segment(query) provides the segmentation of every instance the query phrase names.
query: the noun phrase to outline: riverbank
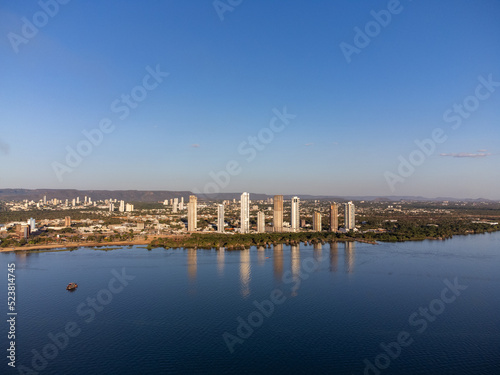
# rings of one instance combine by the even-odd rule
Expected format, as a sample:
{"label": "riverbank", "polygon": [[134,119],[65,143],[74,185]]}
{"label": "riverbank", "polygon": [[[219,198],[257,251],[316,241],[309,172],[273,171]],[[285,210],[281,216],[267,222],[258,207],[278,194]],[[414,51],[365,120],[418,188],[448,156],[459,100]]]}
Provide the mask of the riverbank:
{"label": "riverbank", "polygon": [[143,245],[147,245],[151,242],[148,240],[137,240],[133,241],[123,241],[101,242],[86,242],[64,243],[53,244],[37,245],[29,245],[17,247],[5,248],[0,248],[0,252],[21,251],[41,250],[56,249],[70,249],[82,247],[93,247],[116,246],[124,246]]}
{"label": "riverbank", "polygon": [[497,225],[497,227],[485,227],[472,233],[461,231],[457,233],[449,232],[438,235],[421,234],[417,235],[398,233],[351,233],[347,234],[328,232],[300,232],[233,234],[208,232],[210,233],[190,233],[178,235],[159,235],[151,236],[147,239],[138,239],[121,241],[79,242],[61,242],[48,244],[19,246],[0,248],[0,252],[63,249],[72,249],[80,247],[131,246],[138,245],[147,245],[148,249],[161,247],[166,249],[173,248],[189,248],[202,249],[225,248],[229,250],[245,249],[254,246],[261,246],[268,247],[281,244],[285,245],[314,244],[319,244],[341,242],[358,242],[376,245],[381,242],[398,242],[432,240],[445,240],[457,235],[470,235],[496,231],[500,229]]}

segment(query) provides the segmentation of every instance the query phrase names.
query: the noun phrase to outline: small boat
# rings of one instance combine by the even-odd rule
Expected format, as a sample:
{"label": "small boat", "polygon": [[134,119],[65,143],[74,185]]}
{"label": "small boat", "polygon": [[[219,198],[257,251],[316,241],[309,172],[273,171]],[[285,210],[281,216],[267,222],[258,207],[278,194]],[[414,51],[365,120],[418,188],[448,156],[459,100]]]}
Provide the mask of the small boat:
{"label": "small boat", "polygon": [[79,286],[75,283],[69,283],[67,287],[65,288],[68,290],[74,290]]}

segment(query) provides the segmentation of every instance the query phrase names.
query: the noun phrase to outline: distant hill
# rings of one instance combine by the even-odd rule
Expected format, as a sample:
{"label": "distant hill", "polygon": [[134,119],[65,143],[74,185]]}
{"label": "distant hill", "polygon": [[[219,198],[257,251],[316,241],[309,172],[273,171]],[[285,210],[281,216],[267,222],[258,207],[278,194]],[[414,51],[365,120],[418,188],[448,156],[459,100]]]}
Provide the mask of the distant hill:
{"label": "distant hill", "polygon": [[91,197],[94,201],[99,200],[103,200],[111,198],[131,202],[153,202],[162,201],[166,199],[179,198],[184,197],[186,202],[192,193],[188,191],[150,191],[128,190],[87,190],[65,189],[0,189],[0,200],[23,200],[25,199],[37,201],[46,196],[48,200],[55,198],[63,200],[67,199],[71,200],[79,196],[81,200],[86,196]]}
{"label": "distant hill", "polygon": [[[86,196],[90,197],[94,200],[103,200],[111,198],[131,202],[156,202],[168,199],[184,197],[186,202],[193,193],[189,191],[154,191],[132,190],[87,190],[65,189],[0,189],[0,200],[32,200],[37,201],[46,196],[48,200],[55,198],[63,200],[79,197],[82,199]],[[375,201],[384,202],[411,201],[455,201],[478,202],[497,202],[490,200],[481,198],[477,199],[460,199],[449,197],[428,198],[419,196],[341,196],[311,195],[295,194],[303,200],[310,200],[315,199],[319,200],[340,201],[345,201],[349,200],[358,201]],[[240,200],[241,192],[235,193],[226,193],[210,194],[199,196],[199,201],[207,198],[217,200]],[[273,197],[273,195],[258,193],[250,193],[250,200],[262,200]],[[284,199],[290,199],[295,195],[284,195]]]}

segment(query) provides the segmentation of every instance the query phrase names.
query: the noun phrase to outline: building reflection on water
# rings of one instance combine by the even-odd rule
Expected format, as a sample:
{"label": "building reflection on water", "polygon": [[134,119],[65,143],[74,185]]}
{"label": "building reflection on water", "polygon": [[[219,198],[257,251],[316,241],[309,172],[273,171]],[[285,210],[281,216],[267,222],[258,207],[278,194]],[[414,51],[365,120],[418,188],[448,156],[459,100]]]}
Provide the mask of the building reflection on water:
{"label": "building reflection on water", "polygon": [[[292,285],[298,286],[300,281],[300,276],[301,278],[300,271],[301,266],[300,259],[300,245],[292,245],[291,248],[290,252],[291,262],[291,267],[292,277],[294,284]],[[297,296],[297,288],[292,286],[291,295],[293,297]]]}
{"label": "building reflection on water", "polygon": [[259,265],[263,265],[265,262],[266,257],[265,254],[265,248],[264,246],[260,246],[256,249],[258,250],[257,256],[258,262]]}
{"label": "building reflection on water", "polygon": [[217,253],[217,268],[219,276],[223,276],[224,272],[225,260],[225,249],[224,247],[220,247],[218,252]]}
{"label": "building reflection on water", "polygon": [[[33,253],[29,253],[26,251],[17,251],[15,252],[16,264],[19,269],[21,265],[22,266],[25,266],[27,262],[28,259],[27,259],[29,255],[33,255]],[[34,253],[37,255],[38,257],[38,253]]]}
{"label": "building reflection on water", "polygon": [[273,254],[273,265],[274,275],[277,280],[281,280],[283,275],[283,244],[277,244],[279,245],[274,245]]}
{"label": "building reflection on water", "polygon": [[338,268],[338,243],[336,242],[331,242],[330,245],[330,272],[337,272]]}
{"label": "building reflection on water", "polygon": [[353,273],[354,270],[355,254],[354,242],[345,242],[345,261],[344,259],[345,265],[345,271],[348,273]]}
{"label": "building reflection on water", "polygon": [[196,280],[197,272],[197,251],[196,249],[188,248],[187,251],[187,260],[188,276],[191,281],[195,281]]}
{"label": "building reflection on water", "polygon": [[240,275],[241,291],[241,295],[246,298],[250,293],[250,250],[246,249],[240,251]]}
{"label": "building reflection on water", "polygon": [[300,270],[300,245],[292,245],[291,248],[291,268],[292,274],[294,278],[299,276]]}
{"label": "building reflection on water", "polygon": [[319,263],[320,262],[322,261],[322,244],[320,243],[314,243],[313,246],[313,256],[315,261]]}

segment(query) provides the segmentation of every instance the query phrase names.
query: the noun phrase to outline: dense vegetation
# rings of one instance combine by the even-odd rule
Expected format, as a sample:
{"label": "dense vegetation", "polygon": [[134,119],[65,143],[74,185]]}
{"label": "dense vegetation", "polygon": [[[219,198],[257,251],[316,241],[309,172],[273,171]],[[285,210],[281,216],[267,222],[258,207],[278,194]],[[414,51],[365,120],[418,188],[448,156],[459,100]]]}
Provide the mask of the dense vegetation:
{"label": "dense vegetation", "polygon": [[147,247],[152,248],[156,247],[173,248],[186,247],[191,248],[202,248],[206,249],[224,247],[228,249],[240,249],[252,246],[267,246],[277,244],[298,244],[302,242],[319,243],[339,241],[377,241],[394,242],[399,241],[450,238],[454,235],[476,234],[500,230],[500,225],[479,224],[467,223],[457,221],[434,226],[391,223],[387,223],[388,231],[384,233],[376,233],[370,232],[364,233],[354,232],[344,233],[322,232],[276,233],[236,234],[208,233],[194,233],[190,235],[159,238],[152,241]]}

